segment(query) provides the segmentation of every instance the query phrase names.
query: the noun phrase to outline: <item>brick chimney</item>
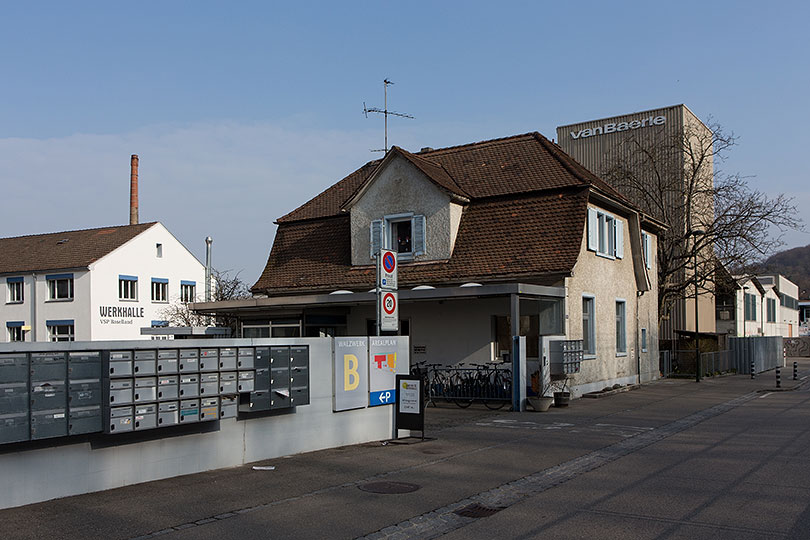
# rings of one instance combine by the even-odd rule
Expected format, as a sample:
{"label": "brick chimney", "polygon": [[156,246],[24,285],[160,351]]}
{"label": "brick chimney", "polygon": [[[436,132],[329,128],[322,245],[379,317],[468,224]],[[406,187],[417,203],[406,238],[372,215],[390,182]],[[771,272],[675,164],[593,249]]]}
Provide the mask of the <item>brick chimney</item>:
{"label": "brick chimney", "polygon": [[131,169],[130,192],[130,225],[135,225],[139,223],[139,214],[138,210],[139,206],[138,199],[138,166],[139,160],[138,155],[133,154],[131,157]]}

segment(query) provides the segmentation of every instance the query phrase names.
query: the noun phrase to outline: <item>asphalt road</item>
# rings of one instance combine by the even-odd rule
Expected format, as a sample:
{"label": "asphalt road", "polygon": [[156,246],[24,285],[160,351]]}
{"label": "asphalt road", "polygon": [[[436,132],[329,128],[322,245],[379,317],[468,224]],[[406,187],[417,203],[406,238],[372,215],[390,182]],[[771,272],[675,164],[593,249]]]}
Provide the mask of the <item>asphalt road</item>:
{"label": "asphalt road", "polygon": [[[271,460],[254,465],[273,466],[274,470],[255,470],[249,466],[214,471],[0,511],[0,538],[95,539],[156,537],[169,540],[240,538],[469,538],[730,539],[810,539],[810,387],[772,393],[774,374],[765,374],[754,380],[742,375],[703,380],[665,380],[598,400],[580,399],[563,408],[541,413],[492,412],[476,406],[463,410],[448,406],[427,409],[429,441],[352,446]],[[800,360],[801,377],[810,375],[810,360]],[[374,486],[388,491],[415,489],[406,493],[372,493]],[[784,369],[784,387],[794,385]]]}

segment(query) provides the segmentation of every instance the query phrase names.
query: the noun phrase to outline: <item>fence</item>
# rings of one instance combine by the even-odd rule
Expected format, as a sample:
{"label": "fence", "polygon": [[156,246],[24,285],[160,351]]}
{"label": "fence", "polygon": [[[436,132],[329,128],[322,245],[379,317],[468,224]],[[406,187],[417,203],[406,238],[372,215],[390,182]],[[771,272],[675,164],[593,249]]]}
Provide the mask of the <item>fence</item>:
{"label": "fence", "polygon": [[784,351],[783,336],[754,336],[752,337],[733,337],[729,339],[732,358],[738,373],[751,374],[751,366],[753,362],[755,373],[763,372],[784,365]]}
{"label": "fence", "polygon": [[[663,350],[659,352],[659,361],[661,373],[663,377],[676,375],[693,376],[696,372],[695,352],[692,348],[683,350]],[[732,352],[729,350],[700,353],[701,369],[701,376],[707,376],[728,372],[737,369]]]}
{"label": "fence", "polygon": [[669,350],[659,350],[659,367],[662,377],[667,377],[674,373],[672,359],[672,352]]}
{"label": "fence", "polygon": [[704,374],[709,375],[729,372],[730,371],[737,368],[733,360],[733,356],[730,350],[724,350],[713,352],[701,353],[701,367]]}

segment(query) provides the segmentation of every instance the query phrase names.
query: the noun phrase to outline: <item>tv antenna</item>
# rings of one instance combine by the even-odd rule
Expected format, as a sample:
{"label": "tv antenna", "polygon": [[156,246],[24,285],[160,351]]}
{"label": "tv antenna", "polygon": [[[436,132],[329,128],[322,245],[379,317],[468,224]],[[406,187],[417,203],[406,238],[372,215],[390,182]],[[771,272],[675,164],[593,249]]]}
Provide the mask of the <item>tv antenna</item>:
{"label": "tv antenna", "polygon": [[384,115],[385,121],[385,149],[370,150],[373,152],[378,152],[383,151],[386,155],[388,151],[388,119],[389,115],[413,119],[412,115],[387,110],[387,90],[388,86],[394,84],[394,83],[387,79],[384,79],[384,94],[385,92],[384,108],[380,109],[375,107],[367,108],[365,102],[363,103],[364,107],[363,113],[368,119],[368,113],[380,113]]}

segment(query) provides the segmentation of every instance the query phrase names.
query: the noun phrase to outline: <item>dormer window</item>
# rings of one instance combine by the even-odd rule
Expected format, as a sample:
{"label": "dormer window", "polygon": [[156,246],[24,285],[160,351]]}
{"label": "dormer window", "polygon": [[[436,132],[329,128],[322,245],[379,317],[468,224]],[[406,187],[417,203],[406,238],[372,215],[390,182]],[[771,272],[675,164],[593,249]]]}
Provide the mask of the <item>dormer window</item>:
{"label": "dormer window", "polygon": [[425,253],[425,217],[421,215],[415,215],[411,213],[385,216],[382,220],[373,220],[370,226],[370,255],[373,259],[381,248],[390,249],[396,251],[402,259],[408,259]]}

